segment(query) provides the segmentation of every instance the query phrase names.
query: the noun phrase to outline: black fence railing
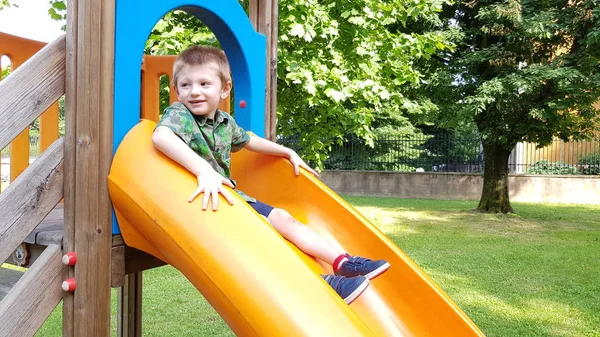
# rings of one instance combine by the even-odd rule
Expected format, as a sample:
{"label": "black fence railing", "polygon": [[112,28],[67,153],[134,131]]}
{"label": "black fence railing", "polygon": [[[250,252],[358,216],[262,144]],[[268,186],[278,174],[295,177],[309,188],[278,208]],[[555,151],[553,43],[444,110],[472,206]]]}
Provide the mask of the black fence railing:
{"label": "black fence railing", "polygon": [[[334,145],[327,159],[324,163],[324,168],[330,170],[370,170],[408,172],[422,171],[427,172],[451,172],[478,173],[483,171],[483,158],[479,138],[451,138],[447,137],[439,138],[428,136],[413,136],[411,137],[380,137],[375,142],[374,147],[367,146],[362,140],[356,139],[349,140],[340,145]],[[298,151],[300,150],[297,140],[291,139],[278,141],[279,142]]]}
{"label": "black fence railing", "polygon": [[[483,172],[483,149],[479,138],[461,138],[447,137],[413,136],[414,137],[379,138],[375,143],[374,147],[367,146],[362,140],[356,139],[349,140],[340,145],[334,145],[327,159],[324,163],[324,168],[330,170],[369,170],[407,172],[436,172],[479,173]],[[572,142],[554,141],[552,145],[538,150],[534,144],[520,143],[513,151],[509,159],[509,173],[540,174],[575,174],[600,175],[600,139],[588,141]],[[294,139],[280,139],[279,143],[300,151],[299,142]]]}
{"label": "black fence railing", "polygon": [[[323,167],[328,170],[365,170],[407,172],[439,172],[462,173],[483,173],[483,151],[479,138],[464,138],[420,136],[410,137],[381,137],[375,141],[374,147],[369,147],[362,140],[356,139],[349,140],[340,145],[334,145]],[[600,139],[572,142],[554,141],[550,146],[539,149],[533,144],[519,143],[512,152],[509,161],[509,172],[519,174],[571,174],[600,175]],[[30,156],[34,158],[39,155],[39,136],[33,134],[30,138]],[[300,152],[299,142],[295,139],[281,139],[278,142]],[[8,166],[9,147],[5,147],[0,156],[4,164]]]}

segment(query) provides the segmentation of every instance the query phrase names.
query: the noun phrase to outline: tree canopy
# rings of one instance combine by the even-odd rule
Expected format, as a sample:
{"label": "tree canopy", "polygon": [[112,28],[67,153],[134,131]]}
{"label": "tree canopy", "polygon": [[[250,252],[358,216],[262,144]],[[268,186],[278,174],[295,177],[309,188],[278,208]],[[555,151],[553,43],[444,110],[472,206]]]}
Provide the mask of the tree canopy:
{"label": "tree canopy", "polygon": [[[447,2],[426,0],[414,1],[397,0],[384,2],[375,0],[341,1],[304,1],[282,0],[280,4],[280,16],[278,103],[279,131],[282,136],[299,136],[300,146],[305,149],[313,162],[320,163],[326,158],[329,147],[336,141],[342,141],[345,136],[353,134],[372,144],[377,135],[418,133],[408,118],[409,113],[419,114],[424,107],[421,101],[415,100],[405,94],[412,88],[420,86],[424,76],[417,65],[443,50],[451,48],[444,33],[435,28],[440,23],[437,14]],[[409,30],[408,25],[422,22],[421,28],[428,24],[432,29],[423,31]]]}
{"label": "tree canopy", "polygon": [[556,0],[552,1],[516,0],[497,1],[481,0],[477,1],[460,1],[446,8],[443,16],[449,29],[455,29],[456,50],[447,54],[432,86],[433,96],[439,107],[441,124],[452,125],[469,119],[475,122],[483,143],[485,160],[484,188],[479,206],[481,210],[512,212],[508,198],[507,162],[510,152],[518,142],[527,141],[543,146],[550,144],[555,136],[565,141],[589,138],[600,126],[599,111],[595,104],[600,93],[600,26],[599,22],[600,10],[595,0]]}

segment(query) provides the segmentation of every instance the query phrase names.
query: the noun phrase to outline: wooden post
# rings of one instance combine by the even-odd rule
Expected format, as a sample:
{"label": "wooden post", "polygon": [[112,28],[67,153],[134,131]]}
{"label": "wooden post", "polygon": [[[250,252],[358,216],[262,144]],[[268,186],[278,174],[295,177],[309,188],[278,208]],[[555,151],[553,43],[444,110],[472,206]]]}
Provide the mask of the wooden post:
{"label": "wooden post", "polygon": [[276,138],[276,123],[277,115],[276,111],[277,91],[277,49],[278,27],[278,0],[250,0],[249,7],[249,17],[256,31],[266,36],[267,42],[267,63],[266,86],[265,119],[265,137],[273,142]]}
{"label": "wooden post", "polygon": [[78,263],[69,273],[74,275],[77,282],[76,292],[64,295],[63,336],[110,336],[110,330],[111,229],[111,210],[106,181],[112,156],[114,52],[114,25],[115,5],[114,0],[90,0],[86,1],[68,1],[67,59],[65,169],[65,223],[64,250],[77,252]]}
{"label": "wooden post", "polygon": [[125,281],[123,287],[119,288],[118,302],[117,335],[119,337],[142,337],[142,272],[137,272],[125,276]]}

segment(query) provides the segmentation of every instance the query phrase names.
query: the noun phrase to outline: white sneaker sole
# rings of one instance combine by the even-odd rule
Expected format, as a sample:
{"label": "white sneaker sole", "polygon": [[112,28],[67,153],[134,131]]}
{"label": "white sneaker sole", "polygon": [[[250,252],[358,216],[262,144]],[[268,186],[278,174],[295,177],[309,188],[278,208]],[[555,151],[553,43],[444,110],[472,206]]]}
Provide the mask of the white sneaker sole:
{"label": "white sneaker sole", "polygon": [[380,275],[386,271],[390,268],[390,264],[388,263],[386,263],[375,270],[363,276],[370,280],[375,278]]}
{"label": "white sneaker sole", "polygon": [[349,305],[364,292],[369,285],[370,283],[368,279],[360,285],[357,289],[344,299],[345,303]]}

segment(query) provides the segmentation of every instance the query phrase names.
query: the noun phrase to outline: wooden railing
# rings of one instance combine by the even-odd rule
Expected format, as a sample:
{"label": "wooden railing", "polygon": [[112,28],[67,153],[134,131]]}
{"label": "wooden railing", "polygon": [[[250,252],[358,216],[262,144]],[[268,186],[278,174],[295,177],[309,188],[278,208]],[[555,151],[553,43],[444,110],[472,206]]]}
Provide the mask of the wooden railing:
{"label": "wooden railing", "polygon": [[[16,70],[26,61],[45,46],[45,43],[14,36],[0,32],[0,56],[4,56],[8,57],[12,71]],[[28,125],[10,144],[10,181],[14,181],[29,165],[30,141]],[[41,116],[40,123],[40,153],[45,150],[59,137],[59,109],[58,102],[54,102]],[[0,146],[1,151],[5,146]],[[40,81],[41,77],[35,80]],[[0,165],[0,175],[2,169]]]}
{"label": "wooden railing", "polygon": [[[3,148],[22,135],[25,129],[65,93],[66,69],[66,40],[65,35],[42,49],[12,72],[0,85],[0,148]],[[63,175],[64,147],[62,138],[53,142],[43,154],[12,183],[0,197],[0,262],[6,261],[14,250],[63,198]],[[0,336],[33,336],[62,298],[61,282],[63,271],[61,247],[57,245],[50,245],[19,280],[0,303],[0,321],[2,325]]]}

